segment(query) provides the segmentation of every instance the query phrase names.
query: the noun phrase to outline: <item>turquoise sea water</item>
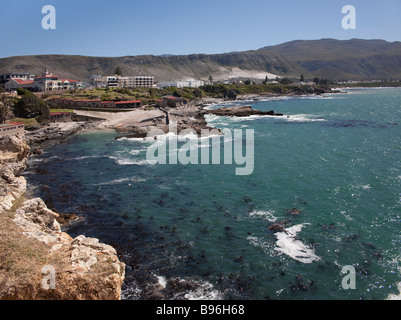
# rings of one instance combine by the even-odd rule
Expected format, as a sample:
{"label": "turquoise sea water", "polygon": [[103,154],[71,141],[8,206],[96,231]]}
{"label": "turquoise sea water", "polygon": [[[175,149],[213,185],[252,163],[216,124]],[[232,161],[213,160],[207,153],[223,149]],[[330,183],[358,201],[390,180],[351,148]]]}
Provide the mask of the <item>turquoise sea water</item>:
{"label": "turquoise sea water", "polygon": [[[253,174],[248,176],[235,176],[236,165],[159,165],[145,160],[148,143],[133,139],[113,140],[117,134],[111,131],[83,133],[74,136],[66,143],[54,146],[38,158],[33,159],[32,168],[26,175],[36,194],[43,197],[49,206],[65,213],[78,213],[83,219],[69,227],[68,232],[73,235],[83,234],[95,237],[116,247],[122,260],[127,264],[127,277],[123,290],[123,299],[151,299],[153,285],[161,285],[160,297],[168,299],[385,299],[391,294],[399,294],[401,246],[401,89],[352,89],[348,93],[319,96],[268,98],[258,101],[234,102],[228,105],[252,104],[255,109],[284,113],[284,117],[231,118],[208,116],[209,124],[219,128],[255,130],[255,162]],[[344,266],[353,266],[356,271],[356,290],[346,290],[341,286],[344,275],[340,272]],[[291,218],[285,232],[269,231],[270,224]],[[287,214],[293,207],[302,211],[297,217]]]}

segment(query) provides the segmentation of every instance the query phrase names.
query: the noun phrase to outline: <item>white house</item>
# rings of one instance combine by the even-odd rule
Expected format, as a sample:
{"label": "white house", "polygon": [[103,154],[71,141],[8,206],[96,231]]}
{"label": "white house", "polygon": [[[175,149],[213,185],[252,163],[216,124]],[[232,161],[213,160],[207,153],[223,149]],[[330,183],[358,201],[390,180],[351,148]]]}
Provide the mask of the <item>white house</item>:
{"label": "white house", "polygon": [[49,91],[66,90],[74,88],[76,86],[78,82],[77,80],[67,79],[63,79],[60,77],[48,72],[46,69],[42,76],[39,76],[34,79],[34,83],[33,85],[35,90],[41,92]]}
{"label": "white house", "polygon": [[159,82],[156,86],[160,88],[169,87],[185,88],[184,87],[196,88],[204,85],[204,82],[200,80],[188,79],[190,80],[181,81],[183,80],[173,81],[169,81]]}
{"label": "white house", "polygon": [[91,83],[91,84],[97,87],[118,87],[127,88],[148,87],[154,87],[154,77],[150,76],[117,76],[119,75],[109,76],[93,75],[89,78]]}
{"label": "white house", "polygon": [[5,83],[5,87],[6,91],[10,91],[15,90],[18,88],[22,88],[25,89],[30,90],[34,88],[34,80],[24,80],[20,79],[16,78],[18,79],[11,79],[7,82]]}

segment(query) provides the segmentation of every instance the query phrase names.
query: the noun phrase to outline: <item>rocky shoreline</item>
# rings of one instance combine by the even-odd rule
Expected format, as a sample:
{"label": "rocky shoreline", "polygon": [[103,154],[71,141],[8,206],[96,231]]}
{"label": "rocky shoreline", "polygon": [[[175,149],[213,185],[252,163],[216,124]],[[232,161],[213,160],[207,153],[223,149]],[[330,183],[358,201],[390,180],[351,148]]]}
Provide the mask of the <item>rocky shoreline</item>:
{"label": "rocky shoreline", "polygon": [[[39,198],[30,198],[26,197],[27,187],[26,180],[21,175],[27,167],[27,162],[31,149],[24,138],[19,136],[7,137],[0,138],[0,280],[0,300],[121,300],[121,289],[125,275],[125,264],[119,261],[116,250],[108,245],[100,243],[98,239],[79,236],[74,239],[61,230],[60,222],[64,220],[59,214],[48,209],[43,200]],[[74,130],[67,130],[65,134],[72,134]]]}
{"label": "rocky shoreline", "polygon": [[[28,165],[28,157],[33,154],[41,154],[45,148],[64,141],[75,133],[88,130],[105,130],[104,121],[83,121],[81,122],[55,123],[46,125],[31,131],[26,131],[26,137],[5,137],[0,139],[0,219],[4,220],[0,225],[7,226],[0,229],[0,246],[8,247],[10,243],[19,242],[27,245],[21,247],[21,252],[16,251],[15,262],[8,268],[0,268],[0,299],[26,300],[39,299],[98,300],[102,299],[115,300],[121,299],[121,292],[125,276],[125,264],[119,260],[116,250],[108,245],[100,243],[98,239],[79,236],[73,239],[66,233],[62,231],[61,225],[77,217],[59,214],[49,209],[41,198],[27,198],[27,183],[22,174]],[[223,102],[213,99],[205,99],[197,104],[193,103],[177,108],[159,108],[159,113],[165,114],[163,117],[155,116],[138,121],[135,125],[119,127],[108,126],[121,134],[116,138],[144,138],[151,129],[159,129],[168,134],[170,122],[176,123],[178,132],[185,129],[191,129],[199,135],[203,129],[215,129],[208,126],[205,116],[211,114],[228,117],[267,116],[284,116],[273,111],[264,112],[254,109],[250,106],[232,107],[210,110],[206,110],[204,105]],[[42,282],[45,275],[41,267],[54,267],[56,284],[55,289],[45,289]],[[33,242],[37,252],[42,252],[46,258],[38,259],[34,253],[29,261],[20,261],[26,250]],[[17,272],[9,272],[14,268],[21,269],[22,264],[27,271],[20,277],[16,276]],[[6,257],[0,255],[0,267]],[[6,255],[7,249],[2,254]]]}
{"label": "rocky shoreline", "polygon": [[214,129],[220,132],[220,128],[213,128],[208,125],[204,115],[214,115],[228,117],[270,116],[274,116],[279,117],[284,115],[280,113],[276,113],[272,110],[266,112],[253,109],[252,106],[248,105],[236,107],[229,107],[212,110],[206,110],[204,104],[200,104],[198,105],[191,105],[179,108],[165,108],[161,109],[166,115],[164,119],[160,119],[160,117],[150,124],[144,125],[131,126],[117,129],[116,130],[123,134],[115,138],[117,139],[128,138],[146,138],[148,133],[155,128],[162,131],[166,134],[169,132],[171,123],[175,123],[178,133],[184,130],[193,130],[199,137],[203,130],[210,130]]}

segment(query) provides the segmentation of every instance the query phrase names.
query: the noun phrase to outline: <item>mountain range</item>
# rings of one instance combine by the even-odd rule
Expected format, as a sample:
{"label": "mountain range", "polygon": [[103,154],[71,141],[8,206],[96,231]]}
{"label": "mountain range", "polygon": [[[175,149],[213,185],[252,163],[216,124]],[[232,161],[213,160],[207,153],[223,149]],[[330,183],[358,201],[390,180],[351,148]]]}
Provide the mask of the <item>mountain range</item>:
{"label": "mountain range", "polygon": [[322,39],[320,40],[297,40],[273,46],[269,46],[254,50],[216,54],[166,55],[159,56],[149,55],[114,57],[96,57],[73,55],[40,55],[8,57],[0,59],[0,74],[13,71],[24,71],[39,75],[46,69],[54,74],[69,78],[86,81],[88,76],[96,74],[105,75],[111,75],[118,65],[122,70],[124,75],[136,75],[140,74],[154,76],[156,81],[176,80],[193,78],[207,80],[211,75],[214,80],[226,79],[231,77],[260,78],[282,76],[293,78],[299,78],[302,73],[307,80],[316,77],[334,80],[380,80],[401,79],[401,42],[388,42],[384,40],[372,40],[354,39],[348,40]]}

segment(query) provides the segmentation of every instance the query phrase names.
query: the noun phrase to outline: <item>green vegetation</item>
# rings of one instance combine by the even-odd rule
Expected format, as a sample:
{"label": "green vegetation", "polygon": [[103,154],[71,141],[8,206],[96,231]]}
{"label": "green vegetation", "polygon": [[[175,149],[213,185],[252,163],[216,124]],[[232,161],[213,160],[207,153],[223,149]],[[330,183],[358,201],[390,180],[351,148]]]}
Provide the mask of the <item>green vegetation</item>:
{"label": "green vegetation", "polygon": [[351,82],[343,83],[337,83],[333,84],[334,87],[343,88],[349,87],[352,88],[363,87],[367,88],[384,87],[401,87],[401,81],[373,81],[369,82],[361,82],[349,83]]}
{"label": "green vegetation", "polygon": [[12,103],[12,100],[8,97],[5,95],[0,93],[0,124],[4,123],[9,117],[10,115],[10,107]]}
{"label": "green vegetation", "polygon": [[26,119],[35,118],[38,122],[42,122],[48,120],[50,116],[50,110],[48,106],[45,102],[29,91],[24,89],[20,89],[16,90],[21,97],[18,101],[14,106],[14,116],[21,118],[28,118]]}
{"label": "green vegetation", "polygon": [[122,76],[123,74],[122,70],[120,66],[117,66],[117,67],[114,72],[115,76],[116,75]]}
{"label": "green vegetation", "polygon": [[137,75],[139,69],[157,79],[165,79],[168,70],[168,78],[175,79],[193,78],[208,79],[214,83],[217,79],[214,75],[226,73],[227,77],[233,76],[229,73],[236,68],[246,71],[253,71],[266,72],[286,77],[295,77],[299,80],[299,75],[303,74],[306,79],[315,77],[340,80],[362,79],[360,80],[376,79],[380,80],[401,79],[401,42],[392,43],[381,40],[362,40],[358,39],[346,40],[322,39],[324,40],[296,41],[268,47],[257,50],[211,55],[202,54],[186,56],[187,55],[168,57],[152,56],[106,57],[93,57],[65,55],[42,55],[4,58],[0,59],[0,73],[4,73],[15,68],[20,65],[29,65],[33,67],[29,71],[34,74],[42,74],[43,63],[45,59],[47,68],[55,74],[67,74],[74,79],[84,79],[95,72],[99,74],[108,75],[115,70],[119,74],[118,65],[125,75]]}
{"label": "green vegetation", "polygon": [[285,78],[279,83],[270,83],[264,82],[257,84],[252,81],[248,81],[239,84],[223,84],[219,83],[213,84],[208,84],[202,87],[196,88],[178,88],[174,87],[158,88],[137,88],[133,89],[125,88],[97,88],[89,90],[83,90],[76,94],[71,92],[62,94],[61,97],[72,99],[87,99],[116,100],[140,100],[145,105],[153,105],[164,96],[169,95],[185,99],[190,101],[208,97],[235,100],[239,95],[266,94],[304,94],[323,93],[330,89],[328,86],[318,85],[294,85],[289,78]]}
{"label": "green vegetation", "polygon": [[74,110],[72,109],[62,109],[64,108],[54,109],[53,108],[51,109],[50,110],[51,113],[60,112],[74,112]]}
{"label": "green vegetation", "polygon": [[39,124],[39,123],[36,118],[14,118],[9,120],[12,122],[20,122],[24,123],[26,129],[34,128],[38,126]]}

